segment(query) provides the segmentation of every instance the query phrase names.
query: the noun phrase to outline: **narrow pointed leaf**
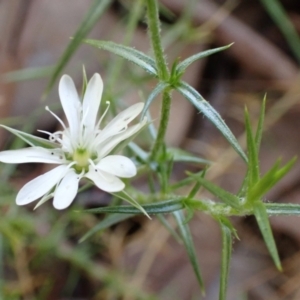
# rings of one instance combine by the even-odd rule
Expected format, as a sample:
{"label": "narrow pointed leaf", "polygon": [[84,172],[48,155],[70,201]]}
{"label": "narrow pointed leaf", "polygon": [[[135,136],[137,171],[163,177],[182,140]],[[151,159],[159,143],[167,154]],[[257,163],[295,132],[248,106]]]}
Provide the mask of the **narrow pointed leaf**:
{"label": "narrow pointed leaf", "polygon": [[168,221],[164,216],[163,214],[157,214],[157,217],[158,219],[162,224],[169,232],[174,238],[178,243],[182,243],[181,237],[180,237]]}
{"label": "narrow pointed leaf", "polygon": [[259,201],[258,201],[254,204],[253,208],[254,214],[265,242],[271,256],[278,270],[282,270],[281,264],[278,253],[277,249],[273,235],[269,221],[267,211],[265,206],[263,202]]}
{"label": "narrow pointed leaf", "polygon": [[50,91],[61,72],[68,62],[83,40],[93,28],[99,18],[106,10],[112,1],[110,0],[94,0],[94,1],[90,8],[73,37],[58,62],[56,66],[46,89],[46,95]]}
{"label": "narrow pointed leaf", "polygon": [[4,125],[0,125],[0,126],[17,136],[29,145],[32,146],[39,146],[44,148],[51,149],[57,148],[60,146],[59,145],[46,139],[41,138],[24,132],[14,129]]}
{"label": "narrow pointed leaf", "polygon": [[296,157],[292,159],[285,165],[285,166],[280,169],[279,168],[280,161],[277,161],[274,165],[261,179],[251,190],[249,193],[249,201],[254,201],[259,199],[265,194],[279,181],[287,174],[294,165],[296,161]]}
{"label": "narrow pointed leaf", "polygon": [[105,229],[113,225],[123,221],[133,216],[132,214],[113,214],[109,215],[95,226],[91,229],[82,237],[81,237],[79,241],[80,243],[84,241],[90,237],[97,232]]}
{"label": "narrow pointed leaf", "polygon": [[242,158],[247,163],[247,157],[238,143],[238,142],[230,130],[217,111],[191,86],[184,82],[180,82],[180,84],[175,88],[189,101],[200,111],[211,121],[222,134],[230,144],[237,152]]}
{"label": "narrow pointed leaf", "polygon": [[128,146],[134,154],[138,157],[143,161],[146,162],[147,159],[149,155],[149,153],[148,153],[141,148],[135,143],[134,142],[130,142],[128,145]]}
{"label": "narrow pointed leaf", "polygon": [[193,240],[188,224],[185,223],[185,218],[182,211],[177,211],[173,213],[173,214],[177,222],[181,235],[183,241],[190,261],[192,266],[198,282],[202,291],[204,292],[204,284],[200,270],[198,261],[194,245]]}
{"label": "narrow pointed leaf", "polygon": [[186,59],[178,64],[177,64],[176,68],[176,72],[179,73],[179,74],[184,72],[188,66],[192,64],[194,62],[205,57],[209,56],[213,54],[227,49],[233,45],[233,43],[226,46],[221,47],[201,52],[191,56]]}
{"label": "narrow pointed leaf", "polygon": [[199,176],[194,176],[192,177],[200,183],[201,183],[203,187],[204,187],[214,195],[216,196],[225,203],[237,209],[241,208],[240,207],[240,201],[238,197],[228,192],[217,186],[205,179]]}
{"label": "narrow pointed leaf", "polygon": [[178,148],[168,148],[168,153],[172,154],[174,162],[182,162],[193,163],[209,165],[213,163],[210,161],[194,155],[188,152]]}
{"label": "narrow pointed leaf", "polygon": [[5,82],[16,82],[29,80],[40,79],[38,78],[48,77],[54,69],[54,66],[49,66],[45,67],[31,68],[22,69],[6,73],[0,77]]}
{"label": "narrow pointed leaf", "polygon": [[267,214],[271,216],[274,215],[300,215],[300,204],[282,203],[265,203],[266,211],[267,209]]}
{"label": "narrow pointed leaf", "polygon": [[157,77],[157,71],[156,67],[155,62],[152,58],[137,50],[133,48],[125,46],[113,42],[107,41],[95,40],[87,39],[89,40],[84,40],[83,42],[92,46],[105,50],[122,57],[133,63],[137,64],[139,66],[149,73]]}
{"label": "narrow pointed leaf", "polygon": [[149,109],[150,106],[156,97],[161,93],[167,88],[169,84],[164,82],[159,82],[157,86],[155,88],[150,94],[145,103],[145,105],[141,114],[141,118],[139,119],[143,120],[146,114]]}
{"label": "narrow pointed leaf", "polygon": [[255,140],[256,146],[257,151],[259,151],[262,137],[264,121],[265,114],[266,100],[266,95],[265,95],[262,102],[260,114],[257,128],[255,136]]}
{"label": "narrow pointed leaf", "polygon": [[119,191],[121,192],[110,193],[113,195],[131,204],[131,205],[139,210],[144,214],[150,219],[151,219],[147,212],[144,209],[139,203],[128,194],[124,191]]}
{"label": "narrow pointed leaf", "polygon": [[226,296],[228,281],[229,269],[232,250],[232,234],[231,227],[228,227],[226,223],[221,220],[219,220],[220,228],[221,226],[222,240],[222,251],[221,268],[220,285],[219,296],[219,300],[226,300]]}
{"label": "narrow pointed leaf", "polygon": [[[183,209],[184,208],[184,204],[183,199],[180,199],[176,200],[168,200],[156,203],[146,204],[141,207],[150,215],[153,214],[159,214],[168,213]],[[119,206],[112,206],[96,208],[86,210],[87,212],[96,213],[109,213],[130,214],[135,214],[133,215],[141,214],[141,210],[139,208],[129,205],[123,205]]]}
{"label": "narrow pointed leaf", "polygon": [[252,131],[248,113],[247,109],[245,109],[245,123],[247,138],[248,159],[248,172],[247,176],[249,181],[248,184],[250,187],[257,183],[259,179],[259,172],[258,153],[258,149],[257,151],[255,140]]}
{"label": "narrow pointed leaf", "polygon": [[[199,191],[202,186],[202,183],[198,181],[197,181],[193,188],[191,190],[187,197],[189,199],[190,199],[194,198]],[[206,173],[206,169],[204,170],[203,170],[200,176],[201,178],[205,178]]]}

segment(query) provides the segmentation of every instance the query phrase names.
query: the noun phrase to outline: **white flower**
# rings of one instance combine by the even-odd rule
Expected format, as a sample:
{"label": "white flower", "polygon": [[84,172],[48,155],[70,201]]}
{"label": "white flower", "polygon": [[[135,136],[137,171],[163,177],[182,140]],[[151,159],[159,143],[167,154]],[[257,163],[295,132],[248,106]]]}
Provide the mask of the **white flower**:
{"label": "white flower", "polygon": [[[119,177],[128,178],[136,176],[136,168],[133,162],[125,156],[109,154],[119,143],[138,132],[146,124],[146,119],[139,123],[130,127],[127,126],[142,111],[144,104],[140,103],[135,104],[120,113],[107,124],[105,128],[100,129],[100,124],[108,109],[109,103],[106,110],[98,122],[97,117],[103,89],[103,83],[99,74],[95,74],[90,80],[87,86],[82,103],[79,98],[73,81],[67,74],[62,77],[59,84],[59,92],[61,103],[67,119],[69,127],[65,125],[63,121],[46,107],[49,112],[61,123],[63,130],[52,133],[41,131],[49,135],[49,140],[54,145],[53,149],[44,148],[31,144],[32,147],[16,150],[0,151],[0,161],[6,163],[27,163],[36,162],[57,164],[57,167],[27,183],[19,192],[16,198],[17,205],[25,205],[42,197],[36,207],[53,197],[53,204],[56,209],[63,209],[68,207],[76,196],[80,179],[84,177],[90,179],[99,188],[107,192],[117,192],[123,190],[125,186]],[[48,140],[43,140],[49,144]]]}

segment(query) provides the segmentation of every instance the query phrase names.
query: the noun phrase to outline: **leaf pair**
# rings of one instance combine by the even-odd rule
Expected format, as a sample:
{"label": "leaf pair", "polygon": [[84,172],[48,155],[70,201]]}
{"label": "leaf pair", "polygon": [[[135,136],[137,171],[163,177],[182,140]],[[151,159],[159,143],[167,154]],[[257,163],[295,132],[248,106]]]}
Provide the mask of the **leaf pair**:
{"label": "leaf pair", "polygon": [[117,44],[109,41],[89,40],[84,40],[84,43],[113,53],[137,65],[159,80],[158,84],[150,94],[145,104],[144,110],[142,111],[141,118],[144,117],[155,98],[160,94],[167,90],[176,90],[182,94],[185,98],[208,118],[217,128],[242,158],[247,162],[247,158],[236,139],[226,124],[216,110],[192,87],[188,84],[180,80],[181,76],[189,65],[197,60],[217,52],[227,49],[230,45],[202,52],[194,55],[179,63],[176,62],[173,66],[171,74],[167,81],[159,77],[158,71],[154,59],[133,48]]}

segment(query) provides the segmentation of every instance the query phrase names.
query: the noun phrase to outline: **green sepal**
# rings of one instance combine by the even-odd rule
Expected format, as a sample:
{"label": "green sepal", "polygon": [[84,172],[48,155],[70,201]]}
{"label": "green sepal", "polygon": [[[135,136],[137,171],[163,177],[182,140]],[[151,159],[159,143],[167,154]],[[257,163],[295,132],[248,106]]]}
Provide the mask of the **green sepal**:
{"label": "green sepal", "polygon": [[[168,213],[180,210],[184,208],[185,208],[184,201],[184,199],[177,199],[175,200],[167,200],[160,202],[148,204],[144,204],[142,207],[145,212],[150,215],[161,214]],[[86,211],[92,213],[108,213],[129,214],[135,214],[133,215],[141,214],[141,210],[138,208],[130,205],[122,205],[118,206],[112,206],[96,208],[85,210]]]}
{"label": "green sepal", "polygon": [[207,117],[216,127],[230,144],[237,152],[242,158],[247,163],[247,157],[240,146],[238,142],[228,127],[219,114],[193,87],[182,81],[176,88],[186,99]]}
{"label": "green sepal", "polygon": [[79,243],[83,242],[84,241],[89,238],[96,233],[96,232],[101,231],[113,225],[123,221],[133,216],[132,214],[111,214],[107,216],[104,219],[96,225],[87,232],[80,238]]}
{"label": "green sepal", "polygon": [[272,231],[269,221],[267,211],[265,206],[263,202],[259,201],[257,201],[253,206],[253,211],[259,227],[267,247],[272,258],[278,270],[282,271],[282,268],[280,260],[275,242]]}
{"label": "green sepal", "polygon": [[149,73],[157,77],[158,75],[155,62],[152,58],[137,50],[133,48],[121,45],[113,42],[97,40],[88,39],[83,41],[85,43],[90,45],[110,52],[128,60],[129,61],[139,66]]}
{"label": "green sepal", "polygon": [[175,211],[177,212],[173,212],[173,214],[177,222],[181,237],[185,246],[189,259],[192,266],[198,282],[203,293],[204,295],[205,291],[204,284],[201,273],[196,253],[195,248],[189,226],[188,225],[185,221],[185,217],[182,211]]}
{"label": "green sepal", "polygon": [[33,147],[35,147],[37,146],[49,149],[59,148],[60,146],[59,144],[52,142],[46,139],[41,138],[27,133],[20,131],[4,125],[0,125],[0,127],[1,127],[7,130],[21,139],[29,145]]}
{"label": "green sepal", "polygon": [[45,92],[46,95],[50,91],[61,72],[68,62],[83,40],[93,28],[96,23],[99,19],[99,18],[105,11],[108,7],[112,0],[94,0],[94,1],[90,8],[70,42],[62,55],[59,60],[53,72]]}

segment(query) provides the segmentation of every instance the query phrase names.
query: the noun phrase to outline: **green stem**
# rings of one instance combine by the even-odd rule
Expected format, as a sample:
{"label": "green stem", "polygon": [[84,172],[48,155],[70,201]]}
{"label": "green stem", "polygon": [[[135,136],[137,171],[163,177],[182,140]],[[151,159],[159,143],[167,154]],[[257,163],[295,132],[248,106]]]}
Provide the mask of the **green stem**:
{"label": "green stem", "polygon": [[162,46],[160,34],[160,24],[158,11],[157,2],[156,0],[146,0],[147,6],[148,29],[148,30],[153,50],[157,66],[159,79],[163,80],[164,81],[168,81],[169,77],[169,72],[165,58]]}
{"label": "green stem", "polygon": [[156,139],[152,148],[150,156],[150,160],[155,159],[156,156],[164,143],[165,135],[166,135],[167,127],[169,119],[170,112],[171,98],[171,92],[170,90],[166,90],[163,94],[163,100],[161,110],[161,114],[159,127]]}
{"label": "green stem", "polygon": [[[160,24],[157,4],[157,0],[146,0],[147,6],[148,30],[153,50],[157,68],[158,72],[158,76],[161,81],[168,82],[170,77],[162,46],[160,34]],[[150,160],[155,159],[159,151],[164,143],[167,127],[169,120],[171,101],[171,93],[168,87],[163,93],[162,105],[161,110],[160,122],[157,135],[156,140],[150,154]]]}

